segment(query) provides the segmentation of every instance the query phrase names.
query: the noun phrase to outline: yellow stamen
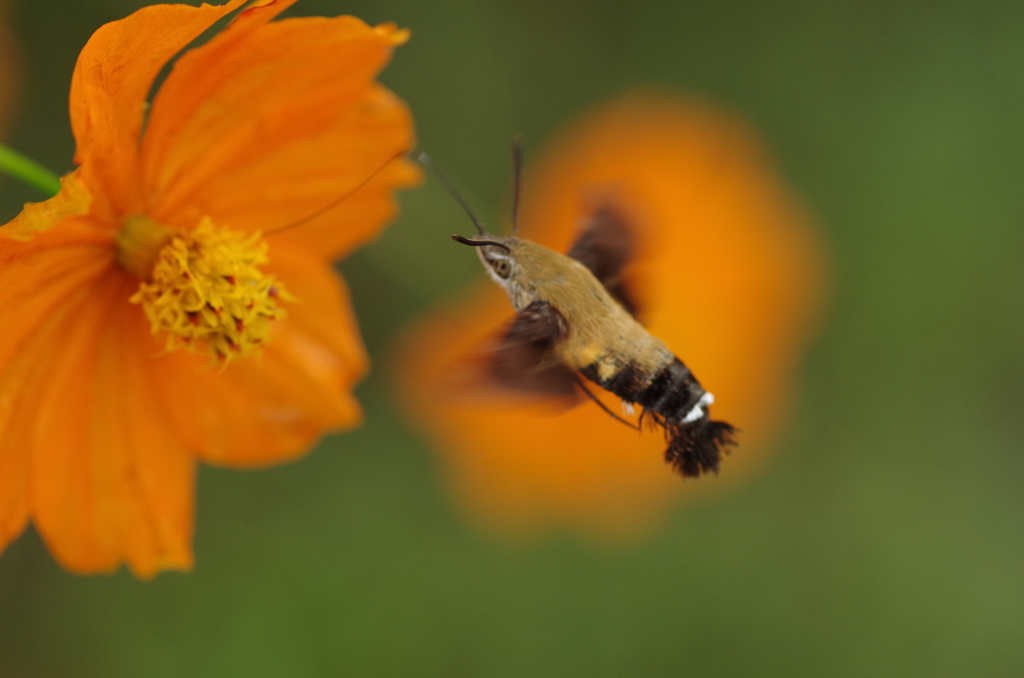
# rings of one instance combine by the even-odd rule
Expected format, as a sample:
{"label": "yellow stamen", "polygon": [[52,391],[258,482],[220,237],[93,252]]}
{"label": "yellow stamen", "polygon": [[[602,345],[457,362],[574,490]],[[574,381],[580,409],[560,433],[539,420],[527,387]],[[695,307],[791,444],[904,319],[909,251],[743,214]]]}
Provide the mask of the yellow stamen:
{"label": "yellow stamen", "polygon": [[[154,221],[144,218],[151,234],[126,239],[143,244],[133,249],[126,246],[125,268],[134,272],[144,271],[139,289],[130,299],[131,303],[141,304],[154,334],[167,333],[166,350],[182,348],[208,353],[222,363],[250,354],[266,344],[269,339],[271,322],[286,315],[278,303],[293,299],[273,277],[263,273],[258,267],[268,262],[267,246],[260,233],[245,234],[215,225],[206,217],[195,229],[178,231],[169,230],[154,256],[148,254],[160,240]],[[119,234],[119,262],[121,262],[121,239]],[[134,220],[129,220],[123,230],[127,230]],[[152,262],[145,272],[146,259]]]}

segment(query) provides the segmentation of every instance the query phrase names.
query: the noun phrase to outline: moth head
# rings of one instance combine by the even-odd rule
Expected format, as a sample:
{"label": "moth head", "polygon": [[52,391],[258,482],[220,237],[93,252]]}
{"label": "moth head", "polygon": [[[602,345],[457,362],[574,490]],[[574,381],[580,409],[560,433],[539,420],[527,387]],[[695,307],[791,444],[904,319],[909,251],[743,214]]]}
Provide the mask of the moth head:
{"label": "moth head", "polygon": [[509,290],[515,279],[518,267],[515,254],[518,238],[510,237],[493,236],[484,233],[480,239],[471,239],[453,234],[452,239],[463,244],[476,247],[478,255],[485,269],[496,282]]}

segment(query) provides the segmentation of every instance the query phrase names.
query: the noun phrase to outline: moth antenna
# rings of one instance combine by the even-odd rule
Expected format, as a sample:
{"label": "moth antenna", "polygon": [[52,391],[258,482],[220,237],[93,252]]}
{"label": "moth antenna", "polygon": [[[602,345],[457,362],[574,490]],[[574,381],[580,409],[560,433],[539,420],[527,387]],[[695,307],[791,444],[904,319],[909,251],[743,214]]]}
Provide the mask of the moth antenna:
{"label": "moth antenna", "polygon": [[511,254],[511,249],[502,243],[490,240],[474,240],[466,238],[460,235],[451,235],[452,239],[463,244],[476,247],[480,247],[490,245],[496,246],[504,249]]}
{"label": "moth antenna", "polygon": [[431,172],[446,189],[457,201],[472,221],[481,236],[487,234],[481,223],[475,215],[468,204],[450,180],[440,169],[426,153],[421,152],[414,157],[418,162]]}
{"label": "moth antenna", "polygon": [[517,135],[513,137],[512,145],[513,179],[512,222],[514,231],[514,236],[518,238],[518,212],[521,180],[522,142],[522,135]]}
{"label": "moth antenna", "polygon": [[307,216],[284,226],[278,227],[264,233],[264,235],[269,235],[274,234],[300,226],[322,215],[335,207],[353,195],[365,186],[381,172],[392,162],[401,157],[406,156],[411,152],[408,150],[402,150],[389,158],[355,186],[338,198]]}
{"label": "moth antenna", "polygon": [[640,431],[641,427],[630,422],[618,416],[612,411],[590,391],[586,387],[577,375],[574,378],[576,385],[580,387],[582,391],[602,409],[614,419],[635,430]]}

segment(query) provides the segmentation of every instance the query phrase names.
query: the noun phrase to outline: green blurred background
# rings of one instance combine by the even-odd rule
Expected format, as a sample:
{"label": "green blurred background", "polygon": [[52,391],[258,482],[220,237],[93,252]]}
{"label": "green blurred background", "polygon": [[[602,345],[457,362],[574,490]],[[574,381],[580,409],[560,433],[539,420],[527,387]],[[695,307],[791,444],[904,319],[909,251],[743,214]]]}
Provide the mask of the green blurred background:
{"label": "green blurred background", "polygon": [[[507,144],[513,132],[525,132],[530,150],[580,112],[630,86],[658,83],[732,107],[760,130],[787,180],[816,214],[832,253],[833,292],[822,330],[802,364],[799,406],[770,460],[747,482],[678,508],[649,542],[622,550],[596,549],[566,535],[525,545],[480,533],[465,521],[428,446],[401,420],[389,392],[388,347],[403,325],[431,303],[482,277],[475,259],[454,251],[446,235],[468,224],[436,184],[403,196],[404,213],[379,242],[343,263],[376,370],[358,390],[368,421],[355,433],[331,438],[299,463],[253,473],[202,468],[199,479],[195,571],[139,583],[127,573],[82,579],[60,570],[31,530],[0,557],[0,677],[233,676],[1017,676],[1024,675],[1024,159],[1024,5],[1018,2],[726,1],[458,0],[304,0],[288,14],[354,14],[371,22],[394,21],[414,31],[382,79],[410,103],[423,145],[456,178],[487,222],[499,222],[509,183]],[[95,28],[142,5],[130,0],[16,0],[7,4],[22,58],[22,95],[7,142],[61,173],[70,169],[73,146],[67,119],[67,89],[76,54]],[[0,218],[6,220],[37,192],[0,178]]]}

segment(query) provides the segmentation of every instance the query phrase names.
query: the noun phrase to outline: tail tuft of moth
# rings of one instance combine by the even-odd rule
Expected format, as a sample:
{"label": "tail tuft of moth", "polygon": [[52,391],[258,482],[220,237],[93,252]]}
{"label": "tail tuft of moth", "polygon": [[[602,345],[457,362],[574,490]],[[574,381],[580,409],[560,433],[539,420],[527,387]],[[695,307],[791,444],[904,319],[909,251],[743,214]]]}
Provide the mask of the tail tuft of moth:
{"label": "tail tuft of moth", "polygon": [[736,429],[726,422],[710,420],[707,416],[692,422],[666,422],[665,429],[669,445],[665,452],[665,458],[683,477],[698,477],[709,472],[718,473],[721,459],[736,443],[734,436]]}

